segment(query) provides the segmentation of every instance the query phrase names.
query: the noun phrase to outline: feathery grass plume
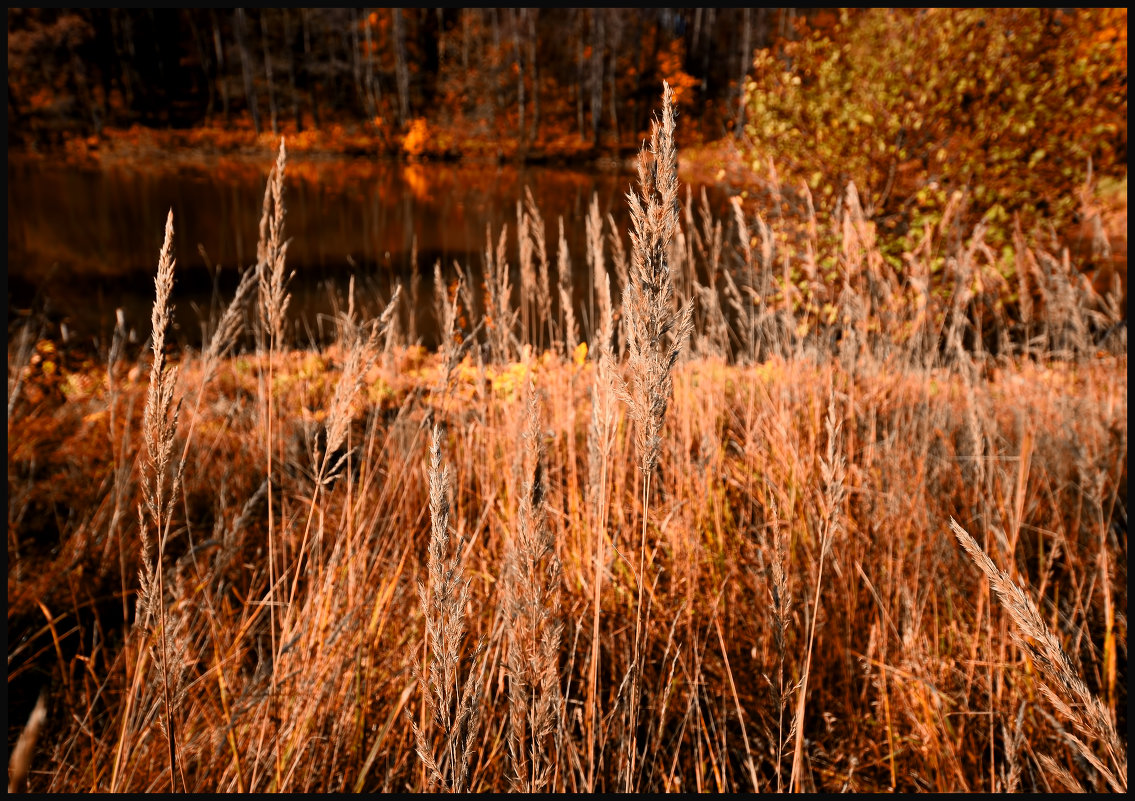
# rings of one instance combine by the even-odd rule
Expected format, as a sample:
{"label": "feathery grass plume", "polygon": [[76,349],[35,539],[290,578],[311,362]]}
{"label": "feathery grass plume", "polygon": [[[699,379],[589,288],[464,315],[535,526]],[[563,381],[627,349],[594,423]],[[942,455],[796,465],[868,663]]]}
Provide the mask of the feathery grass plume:
{"label": "feathery grass plume", "polygon": [[457,269],[457,279],[451,294],[442,277],[440,260],[435,264],[434,275],[435,311],[439,322],[439,353],[443,367],[439,370],[438,379],[432,390],[434,395],[442,397],[449,388],[453,373],[464,354],[475,339],[476,331],[480,328],[481,323],[466,337],[461,334],[458,324],[462,299],[465,295],[464,286],[464,274]]}
{"label": "feathery grass plume", "polygon": [[638,163],[640,193],[628,192],[632,225],[631,236],[632,246],[630,279],[624,290],[623,321],[633,379],[631,416],[636,426],[636,449],[642,474],[647,477],[656,466],[661,446],[661,431],[672,390],[672,369],[692,328],[692,305],[687,303],[679,313],[674,309],[674,292],[669,260],[670,247],[678,225],[676,150],[674,144],[675,116],[673,108],[673,89],[664,84],[662,120],[654,122],[650,146],[641,151]]}
{"label": "feathery grass plume", "polygon": [[535,322],[538,327],[542,321],[544,329],[541,334],[547,334],[547,340],[537,343],[541,352],[553,339],[552,297],[550,288],[549,267],[547,252],[545,224],[530,188],[525,186],[525,206],[526,214],[529,219],[529,231],[533,253],[536,260],[536,318]]}
{"label": "feathery grass plume", "polygon": [[[377,359],[377,344],[391,328],[401,296],[401,285],[399,284],[379,317],[369,325],[358,326],[350,313],[341,321],[342,338],[347,354],[326,418],[326,438],[325,449],[318,461],[318,483],[322,484],[329,473],[338,468],[329,461],[344,444],[351,418],[350,406],[363,386],[365,378]],[[349,288],[353,300],[354,279],[352,275]],[[369,326],[369,333],[364,333]]]}
{"label": "feathery grass plume", "polygon": [[822,583],[825,558],[836,533],[841,526],[842,505],[846,496],[845,479],[845,458],[841,449],[841,436],[842,420],[836,421],[836,405],[833,387],[829,391],[828,406],[825,422],[827,437],[826,453],[821,460],[821,472],[823,483],[823,496],[821,550],[814,593],[807,647],[799,686],[797,692],[797,702],[793,726],[795,733],[795,741],[790,783],[790,790],[801,791],[803,778],[803,734],[804,716]]}
{"label": "feathery grass plume", "polygon": [[608,349],[600,346],[595,376],[591,390],[591,415],[588,433],[588,455],[589,463],[588,486],[589,506],[595,538],[593,558],[594,572],[592,591],[592,638],[588,678],[587,743],[588,772],[587,791],[594,792],[598,758],[597,739],[600,715],[598,678],[600,670],[600,632],[602,580],[606,566],[605,545],[607,537],[608,484],[619,419],[618,415],[619,405],[630,401],[622,378],[618,375]]}
{"label": "feathery grass plume", "polygon": [[770,496],[774,549],[774,558],[770,560],[766,569],[771,601],[769,610],[778,662],[776,683],[768,681],[773,694],[773,705],[777,712],[777,731],[775,737],[775,767],[778,793],[782,791],[782,774],[781,765],[785,743],[788,738],[784,730],[784,716],[788,701],[788,693],[785,687],[785,667],[787,655],[786,637],[792,604],[791,591],[787,578],[788,558],[785,540],[775,502]]}
{"label": "feathery grass plume", "polygon": [[236,344],[244,325],[244,314],[245,306],[257,284],[257,271],[249,269],[243,272],[233,297],[221,316],[204,351],[202,371],[178,470],[184,472],[189,458],[191,445],[206,387],[215,374],[219,365]]}
{"label": "feathery grass plume", "polygon": [[[483,680],[475,667],[484,647],[479,643],[470,659],[463,685],[460,678],[461,654],[465,631],[465,612],[469,599],[469,581],[464,575],[461,562],[463,539],[450,529],[449,468],[441,463],[441,427],[435,426],[432,434],[429,469],[429,501],[432,527],[428,553],[429,587],[419,581],[418,592],[425,616],[427,645],[431,657],[426,675],[425,703],[442,740],[442,755],[436,757],[430,740],[411,718],[417,753],[434,781],[454,792],[468,791],[469,770],[475,739],[480,726]],[[419,664],[418,675],[422,675],[424,666]]]}
{"label": "feathery grass plume", "polygon": [[[746,302],[730,270],[723,270],[725,281],[724,294],[727,302],[732,310],[743,355],[742,362],[759,359],[756,322],[760,310],[754,310],[754,302]],[[737,228],[737,237],[741,248],[748,281],[747,286],[749,293],[757,295],[757,302],[763,310],[766,294],[755,289],[755,281],[750,233],[746,223],[740,197],[732,197],[731,203]]]}
{"label": "feathery grass plume", "polygon": [[555,733],[563,713],[558,664],[562,624],[559,619],[561,567],[552,531],[547,522],[542,420],[538,395],[529,377],[527,391],[522,482],[515,535],[510,541],[506,558],[505,609],[508,623],[506,663],[509,681],[509,749],[513,767],[513,788],[523,792],[539,792],[548,785],[556,760],[550,737]]}
{"label": "feathery grass plume", "polygon": [[612,215],[608,213],[606,220],[608,231],[608,240],[611,248],[612,262],[614,266],[616,279],[618,287],[626,287],[629,281],[629,267],[625,248],[619,228],[616,224]]}
{"label": "feathery grass plume", "polygon": [[574,296],[571,261],[565,232],[563,216],[558,218],[559,230],[557,257],[558,288],[561,310],[561,338],[566,358],[571,359],[580,340],[579,330],[574,311]]}
{"label": "feathery grass plume", "polygon": [[[1094,696],[1080,677],[1056,636],[1047,626],[1039,610],[1027,591],[996,566],[967,531],[951,518],[950,528],[962,547],[984,574],[1014,623],[1013,640],[1031,659],[1046,680],[1040,684],[1042,692],[1064,718],[1070,721],[1080,736],[1069,733],[1064,734],[1079,756],[1095,769],[1114,792],[1127,792],[1127,752],[1117,733],[1114,722],[1104,705]],[[1102,756],[1097,755],[1096,748],[1102,750]]]}
{"label": "feathery grass plume", "polygon": [[257,286],[258,277],[255,270],[249,269],[242,273],[232,299],[224,311],[211,336],[204,354],[204,371],[201,384],[207,384],[214,374],[218,365],[231,351],[236,344],[244,325],[244,308]]}
{"label": "feathery grass plume", "polygon": [[9,358],[8,367],[8,424],[10,429],[13,412],[21,392],[34,347],[34,342],[37,337],[32,336],[30,323],[26,323],[20,327],[16,341],[17,345],[15,358]]}
{"label": "feathery grass plume", "polygon": [[[258,308],[260,323],[259,333],[267,338],[268,362],[268,423],[267,430],[268,474],[271,479],[271,450],[272,412],[272,376],[274,354],[284,343],[286,331],[286,316],[291,297],[286,288],[291,276],[284,276],[288,242],[285,238],[284,178],[286,166],[285,140],[281,138],[276,163],[270,171],[264,194],[257,249]],[[271,509],[269,513],[270,537],[271,535]]]}
{"label": "feathery grass plume", "polygon": [[414,346],[419,344],[419,333],[417,329],[417,310],[419,306],[419,300],[421,276],[418,266],[418,247],[417,234],[415,233],[412,238],[410,263],[411,271],[409,298],[410,311],[408,317],[408,345]]}
{"label": "feathery grass plume", "polygon": [[605,258],[603,230],[603,219],[599,212],[598,194],[593,192],[585,227],[587,246],[587,259],[591,272],[595,302],[592,309],[591,332],[591,350],[597,354],[602,351],[609,351],[613,338],[614,320],[610,287],[610,278],[606,267]]}
{"label": "feathery grass plume", "polygon": [[[267,339],[267,373],[264,391],[265,405],[264,448],[266,476],[269,482],[268,503],[267,559],[269,568],[268,594],[270,639],[273,653],[277,652],[277,607],[276,596],[279,574],[278,559],[288,559],[277,537],[273,493],[274,473],[273,467],[275,444],[273,434],[275,419],[274,397],[275,393],[274,372],[276,352],[285,342],[287,308],[291,301],[286,286],[291,277],[284,274],[288,243],[285,239],[284,179],[286,164],[285,141],[281,138],[276,163],[269,174],[264,196],[257,249],[257,270],[259,294],[259,317],[258,340],[263,348],[263,337]],[[276,787],[281,786],[281,756],[276,739]],[[275,697],[276,675],[271,671],[271,695]]]}
{"label": "feathery grass plume", "polygon": [[1002,769],[1000,779],[1001,784],[1000,791],[1011,794],[1019,791],[1022,768],[1020,757],[1021,751],[1025,744],[1023,725],[1023,718],[1026,704],[1022,702],[1016,715],[1012,733],[1002,724],[1002,738],[1006,764]]}
{"label": "feathery grass plume", "polygon": [[44,688],[40,693],[24,728],[21,732],[10,754],[8,788],[8,793],[24,793],[27,789],[27,779],[37,740],[47,719],[46,691]]}
{"label": "feathery grass plume", "polygon": [[717,288],[722,259],[723,245],[723,226],[721,220],[715,220],[705,187],[700,192],[699,214],[702,231],[691,221],[689,227],[706,268],[707,284],[703,286],[698,279],[696,267],[691,263],[689,274],[690,297],[698,300],[701,309],[700,324],[695,324],[695,329],[704,332],[697,335],[694,353],[727,359],[730,351],[728,327]]}
{"label": "feathery grass plume", "polygon": [[518,200],[516,204],[519,270],[520,280],[520,308],[521,342],[525,344],[533,344],[535,339],[536,319],[535,313],[537,282],[531,231],[532,221],[522,200]]}
{"label": "feathery grass plume", "polygon": [[[390,368],[393,364],[393,355],[397,347],[411,344],[407,342],[401,342],[401,316],[397,314],[397,308],[392,306],[385,310],[382,316],[388,316],[388,321],[383,325],[384,332],[382,354],[384,358],[384,363]],[[402,294],[402,282],[396,279],[392,298],[400,298]]]}
{"label": "feathery grass plume", "polygon": [[456,308],[455,299],[450,297],[449,289],[443,277],[441,259],[435,260],[433,276],[433,306],[435,323],[440,334],[439,343],[439,349],[444,349],[447,343],[447,332],[452,333],[455,321],[448,320],[451,310]]}
{"label": "feathery grass plume", "polygon": [[499,364],[508,364],[516,350],[514,328],[517,316],[517,312],[511,308],[511,294],[512,288],[506,256],[507,234],[507,226],[502,226],[494,256],[491,226],[486,225],[485,274],[486,304],[489,332],[489,342],[493,360]]}
{"label": "feathery grass plume", "polygon": [[[476,317],[476,298],[472,280],[471,270],[467,273],[455,259],[453,265],[458,278],[458,293],[463,307],[470,320]],[[483,327],[485,323],[485,314],[481,314],[478,327]],[[470,333],[469,338],[473,339],[474,335]]]}
{"label": "feathery grass plume", "polygon": [[[168,213],[155,283],[155,298],[151,317],[153,362],[143,415],[143,437],[146,453],[146,462],[139,478],[148,523],[141,503],[138,510],[142,549],[141,590],[138,602],[137,622],[155,638],[154,653],[162,688],[171,783],[178,780],[180,766],[177,757],[176,720],[175,705],[183,674],[176,659],[177,645],[165,610],[164,555],[172,521],[173,507],[183,473],[181,467],[170,476],[180,405],[174,398],[177,380],[177,369],[167,366],[165,356],[165,338],[172,311],[170,300],[173,284],[174,260],[172,256],[173,212]],[[152,528],[156,542],[156,554],[151,552],[148,531]],[[182,790],[186,789],[184,774],[180,774]]]}
{"label": "feathery grass plume", "polygon": [[[664,82],[662,118],[653,122],[651,143],[640,152],[638,164],[639,194],[629,192],[632,252],[630,279],[623,293],[624,331],[632,377],[630,414],[635,423],[637,458],[642,477],[642,524],[639,560],[633,674],[631,693],[630,726],[636,729],[641,676],[643,602],[647,522],[651,473],[656,467],[661,447],[661,431],[672,390],[672,369],[692,328],[692,305],[687,303],[680,313],[675,312],[670,260],[671,247],[678,224],[678,189],[673,90]],[[635,783],[637,745],[632,743],[628,773],[624,779],[627,792]]]}
{"label": "feathery grass plume", "polygon": [[276,164],[270,172],[264,195],[257,248],[257,266],[259,281],[260,312],[262,324],[272,343],[277,346],[283,343],[286,331],[286,313],[291,300],[286,288],[291,276],[285,276],[286,254],[289,242],[285,240],[284,178],[286,165],[285,139],[281,138]]}
{"label": "feathery grass plume", "polygon": [[[349,455],[344,449],[352,418],[351,408],[378,356],[378,343],[392,326],[401,296],[401,284],[397,285],[394,292],[380,316],[368,326],[356,324],[354,317],[354,276],[349,281],[348,295],[349,299],[348,312],[340,318],[340,336],[347,354],[326,417],[323,453],[318,453],[318,445],[313,449],[312,460],[316,469],[315,478],[316,491],[313,493],[299,549],[293,566],[289,569],[294,571],[285,614],[285,628],[291,623],[295,612],[294,604],[307,550],[318,499]],[[309,562],[317,558],[311,555]]]}

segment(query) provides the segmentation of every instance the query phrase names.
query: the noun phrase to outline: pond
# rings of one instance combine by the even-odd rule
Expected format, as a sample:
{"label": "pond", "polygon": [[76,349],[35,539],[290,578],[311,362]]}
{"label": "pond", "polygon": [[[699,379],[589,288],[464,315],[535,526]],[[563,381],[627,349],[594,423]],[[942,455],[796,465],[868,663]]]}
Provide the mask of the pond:
{"label": "pond", "polygon": [[[38,160],[8,159],[8,321],[44,311],[55,333],[95,345],[106,342],[120,308],[137,342],[147,336],[154,280],[168,209],[174,216],[176,330],[182,345],[201,346],[201,324],[230,297],[240,272],[254,264],[264,189],[273,158],[267,153],[263,160],[202,161],[195,163],[120,164],[84,169]],[[360,309],[375,315],[398,281],[407,287],[414,272],[420,274],[419,319],[431,319],[434,264],[451,276],[456,262],[480,281],[487,239],[508,227],[510,265],[517,270],[517,205],[529,189],[544,220],[549,262],[554,265],[561,217],[574,271],[584,270],[585,219],[594,195],[604,216],[611,214],[626,241],[627,193],[637,180],[631,172],[488,164],[375,162],[368,159],[288,158],[285,195],[288,270],[293,272],[291,309],[298,342],[327,335],[324,319],[345,297],[349,276],[354,275]],[[710,189],[716,209],[726,208],[725,194]],[[425,345],[437,340],[433,331],[418,330]]]}

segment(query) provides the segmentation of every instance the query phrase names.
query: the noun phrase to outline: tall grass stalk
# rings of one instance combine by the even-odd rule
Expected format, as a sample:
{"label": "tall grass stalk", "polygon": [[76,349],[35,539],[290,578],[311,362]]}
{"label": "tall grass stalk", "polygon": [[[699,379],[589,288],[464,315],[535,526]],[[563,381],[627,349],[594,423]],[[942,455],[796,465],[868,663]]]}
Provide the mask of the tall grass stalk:
{"label": "tall grass stalk", "polygon": [[[651,141],[640,153],[638,164],[639,193],[629,192],[632,252],[629,281],[623,292],[624,332],[632,377],[630,413],[636,428],[636,448],[642,488],[642,515],[638,565],[634,644],[630,706],[630,727],[637,728],[642,672],[645,574],[651,476],[657,464],[661,448],[661,431],[672,390],[672,370],[692,327],[692,305],[688,304],[678,313],[674,308],[674,292],[670,264],[671,245],[678,225],[678,202],[677,156],[674,139],[676,125],[672,88],[664,83],[661,121],[653,121]],[[636,782],[637,741],[632,733],[624,791],[631,792]]]}
{"label": "tall grass stalk", "polygon": [[[173,214],[171,209],[167,217],[163,244],[160,251],[152,316],[151,346],[153,358],[143,417],[143,437],[147,459],[140,479],[144,504],[138,506],[139,525],[142,547],[141,589],[138,602],[137,625],[156,641],[153,647],[161,688],[171,785],[187,790],[186,779],[178,758],[177,719],[177,702],[183,679],[182,667],[178,660],[179,644],[171,634],[165,599],[165,554],[173,516],[173,506],[183,474],[181,467],[171,475],[180,404],[175,398],[177,368],[166,364],[165,339],[172,311],[170,296],[173,286],[174,260],[172,256]],[[150,531],[156,541],[156,554],[151,551]]]}
{"label": "tall grass stalk", "polygon": [[820,609],[820,597],[823,586],[824,563],[836,532],[840,525],[841,508],[845,495],[845,471],[844,458],[840,445],[840,432],[842,421],[837,422],[835,414],[835,397],[831,394],[828,401],[828,409],[825,421],[827,440],[826,452],[821,462],[821,470],[823,481],[823,497],[821,546],[802,676],[797,692],[797,702],[793,724],[795,739],[790,782],[790,790],[798,792],[803,791],[803,746],[804,718],[817,621]]}
{"label": "tall grass stalk", "polygon": [[547,522],[543,429],[539,399],[530,377],[528,384],[523,441],[523,476],[517,514],[517,527],[508,547],[505,569],[505,612],[508,623],[506,661],[508,675],[509,725],[508,745],[513,767],[513,788],[523,793],[539,792],[548,786],[558,760],[551,737],[557,732],[564,709],[559,680],[559,661],[562,624],[559,618],[561,566],[553,534]]}
{"label": "tall grass stalk", "polygon": [[[996,566],[967,531],[951,518],[949,527],[961,546],[985,575],[1014,624],[1013,639],[1039,669],[1045,681],[1041,685],[1041,691],[1063,718],[1071,723],[1078,735],[1069,733],[1065,735],[1081,757],[1098,772],[1113,792],[1127,792],[1127,750],[1120,740],[1113,720],[1106,708],[1088,688],[1056,637],[1045,622],[1030,594],[1007,574]],[[1102,751],[1102,756],[1097,755],[1097,747]]]}
{"label": "tall grass stalk", "polygon": [[[285,239],[284,177],[286,164],[285,141],[281,138],[276,163],[269,175],[264,195],[257,250],[257,271],[259,294],[260,333],[267,338],[267,379],[263,395],[266,406],[264,447],[266,476],[269,483],[267,524],[269,580],[266,603],[269,607],[271,651],[276,654],[278,646],[278,584],[282,580],[287,558],[285,550],[277,540],[273,487],[275,480],[273,467],[275,443],[273,432],[276,411],[274,407],[276,354],[285,342],[287,308],[291,301],[286,288],[291,276],[284,276],[288,243]],[[279,747],[273,749],[276,756],[275,784],[278,788],[282,780]],[[272,697],[276,695],[276,677],[274,669],[271,673]]]}
{"label": "tall grass stalk", "polygon": [[606,568],[606,543],[608,535],[609,482],[618,424],[618,404],[631,401],[608,350],[600,344],[591,392],[591,418],[588,433],[589,459],[589,497],[593,531],[592,636],[588,673],[587,714],[587,792],[594,792],[601,754],[598,745],[601,716],[599,679],[601,654],[601,624],[603,575]]}
{"label": "tall grass stalk", "polygon": [[340,321],[341,332],[340,339],[347,355],[327,413],[322,453],[317,450],[312,453],[312,460],[316,467],[315,484],[299,548],[290,569],[293,575],[284,611],[285,616],[281,630],[289,630],[294,616],[296,595],[306,557],[310,559],[308,545],[319,499],[325,491],[331,475],[338,471],[349,454],[341,451],[347,440],[352,416],[351,408],[377,358],[379,341],[391,327],[401,295],[401,286],[396,288],[380,316],[368,325],[357,325],[354,313],[354,282],[352,278],[349,288],[349,310]]}
{"label": "tall grass stalk", "polygon": [[442,434],[440,426],[435,426],[432,433],[428,471],[431,536],[428,549],[428,584],[419,582],[418,593],[425,616],[429,665],[419,664],[419,675],[425,674],[424,702],[442,742],[442,753],[436,756],[430,737],[411,719],[417,753],[433,781],[456,794],[469,791],[469,770],[481,717],[482,678],[478,675],[477,663],[484,646],[479,644],[469,659],[465,680],[461,681],[461,656],[466,628],[465,616],[469,598],[469,580],[465,577],[461,562],[463,546],[462,538],[450,530],[449,467],[443,465],[441,452]]}
{"label": "tall grass stalk", "polygon": [[[28,766],[12,762],[10,780],[33,791],[575,791],[965,791],[1126,789],[1126,354],[1110,302],[1093,295],[1062,253],[1019,232],[1021,278],[1005,283],[999,271],[1011,262],[986,236],[943,219],[919,232],[896,270],[893,249],[848,186],[834,220],[816,214],[806,189],[771,185],[766,224],[747,200],[717,208],[673,188],[671,103],[642,157],[630,231],[599,228],[593,196],[587,220],[566,218],[555,259],[565,286],[548,275],[541,216],[528,192],[520,209],[522,304],[483,299],[470,267],[434,268],[438,352],[411,346],[400,331],[423,333],[428,314],[401,330],[358,311],[350,289],[335,346],[290,350],[281,151],[269,176],[256,261],[227,310],[218,302],[201,350],[174,354],[171,230],[159,261],[152,339],[131,366],[126,312],[118,319],[104,367],[90,365],[74,342],[62,349],[35,319],[9,330],[9,691],[22,724],[42,685],[49,713]],[[987,542],[959,555],[939,533],[966,514],[984,524]],[[604,277],[618,275],[623,327],[605,334]],[[241,311],[258,289],[254,347],[240,351]],[[487,253],[499,288],[505,250],[495,236]],[[566,242],[587,235],[574,283]],[[539,375],[541,404],[524,395],[528,375]],[[968,577],[955,568],[972,557],[983,569]],[[446,470],[444,426],[458,460]],[[381,314],[405,311],[403,292]]]}

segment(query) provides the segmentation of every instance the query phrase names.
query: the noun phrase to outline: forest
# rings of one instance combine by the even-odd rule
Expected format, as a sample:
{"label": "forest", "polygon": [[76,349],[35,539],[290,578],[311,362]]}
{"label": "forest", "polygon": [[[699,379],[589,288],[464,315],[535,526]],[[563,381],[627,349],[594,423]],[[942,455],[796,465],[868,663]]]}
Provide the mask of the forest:
{"label": "forest", "polygon": [[784,186],[806,181],[820,211],[832,212],[848,180],[856,184],[868,215],[896,239],[941,214],[954,191],[964,192],[970,224],[984,218],[1002,243],[1010,241],[1014,215],[1021,214],[1026,235],[1038,224],[1051,223],[1062,237],[1079,218],[1077,191],[1090,173],[1103,186],[1126,178],[1127,52],[1125,9],[648,9],[8,9],[8,151],[88,162],[135,155],[139,137],[154,139],[169,159],[187,151],[270,154],[279,135],[288,135],[292,154],[335,154],[407,160],[448,159],[612,165],[630,162],[647,136],[660,83],[672,86],[687,160],[705,179],[723,175],[739,193],[768,187],[770,164]]}
{"label": "forest", "polygon": [[681,106],[698,109],[698,133],[710,137],[741,130],[744,80],[754,51],[786,36],[807,14],[789,9],[414,8],[150,9],[9,9],[8,109],[14,135],[49,138],[73,129],[98,136],[105,128],[136,124],[182,128],[246,120],[257,131],[295,131],[347,123],[364,125],[375,137],[392,141],[410,130],[416,119],[444,127],[458,119],[515,142],[510,149],[538,147],[570,134],[590,149],[638,148],[662,79],[676,88]]}

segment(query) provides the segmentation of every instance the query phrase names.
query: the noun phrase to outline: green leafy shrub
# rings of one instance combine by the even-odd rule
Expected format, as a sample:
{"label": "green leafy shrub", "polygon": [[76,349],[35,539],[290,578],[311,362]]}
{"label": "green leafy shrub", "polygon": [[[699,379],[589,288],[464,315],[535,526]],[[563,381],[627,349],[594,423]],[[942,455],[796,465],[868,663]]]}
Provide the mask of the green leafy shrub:
{"label": "green leafy shrub", "polygon": [[753,78],[747,84],[747,148],[757,170],[772,156],[781,175],[808,182],[819,207],[832,209],[849,180],[856,183],[865,210],[891,238],[896,249],[910,247],[926,222],[938,220],[951,194],[961,189],[969,202],[963,223],[985,218],[994,242],[1010,241],[1013,216],[1018,213],[1025,227],[1044,220],[1061,229],[1077,211],[1077,188],[1084,182],[1090,158],[1096,176],[1126,175],[1127,121],[1127,9],[930,9],[846,10],[829,30],[802,30],[800,39],[755,53]]}

